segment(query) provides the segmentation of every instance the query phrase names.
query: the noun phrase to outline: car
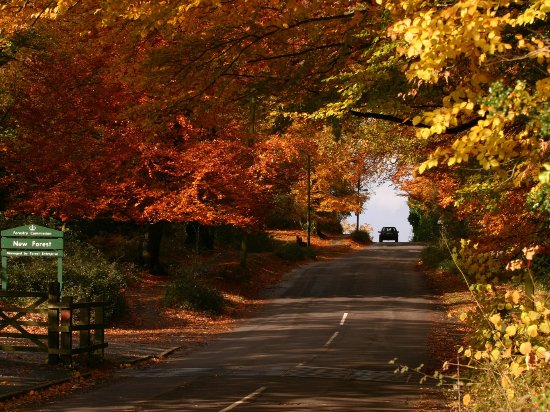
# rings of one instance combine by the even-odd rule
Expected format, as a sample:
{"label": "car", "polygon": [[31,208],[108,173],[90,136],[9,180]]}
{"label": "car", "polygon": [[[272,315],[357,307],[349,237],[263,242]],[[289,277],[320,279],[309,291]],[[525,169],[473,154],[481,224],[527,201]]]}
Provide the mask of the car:
{"label": "car", "polygon": [[385,240],[393,240],[398,243],[398,234],[399,234],[398,230],[394,227],[383,227],[379,232],[379,242],[383,242]]}

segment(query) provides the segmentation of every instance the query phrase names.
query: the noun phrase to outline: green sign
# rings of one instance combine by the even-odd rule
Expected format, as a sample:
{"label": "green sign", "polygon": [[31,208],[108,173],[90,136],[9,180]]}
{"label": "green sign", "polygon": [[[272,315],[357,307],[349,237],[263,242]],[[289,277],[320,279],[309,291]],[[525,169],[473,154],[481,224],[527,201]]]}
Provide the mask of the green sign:
{"label": "green sign", "polygon": [[52,229],[37,225],[31,225],[23,226],[11,229],[1,231],[1,237],[36,237],[47,238],[51,237],[56,238],[63,238],[63,232],[58,230]]}
{"label": "green sign", "polygon": [[2,249],[35,249],[58,250],[63,249],[63,239],[53,238],[48,239],[36,238],[11,238],[3,237],[1,243]]}
{"label": "green sign", "polygon": [[63,250],[36,250],[38,251],[30,250],[2,250],[1,256],[14,257],[63,257]]}
{"label": "green sign", "polygon": [[2,265],[1,280],[2,290],[7,290],[7,257],[54,257],[58,258],[58,281],[62,287],[62,275],[63,239],[63,232],[61,231],[37,225],[31,224],[1,231]]}

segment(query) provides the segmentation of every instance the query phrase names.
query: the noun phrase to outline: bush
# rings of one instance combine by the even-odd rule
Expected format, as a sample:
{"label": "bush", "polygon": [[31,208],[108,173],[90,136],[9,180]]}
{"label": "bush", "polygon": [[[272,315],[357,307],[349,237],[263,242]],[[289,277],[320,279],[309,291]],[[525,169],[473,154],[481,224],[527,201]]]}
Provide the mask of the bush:
{"label": "bush", "polygon": [[368,232],[359,230],[360,231],[353,231],[350,235],[352,240],[358,243],[363,244],[371,244],[372,242],[371,236]]}
{"label": "bush", "polygon": [[506,287],[495,287],[485,284],[475,284],[470,287],[477,304],[469,311],[461,314],[460,318],[465,322],[471,332],[468,336],[467,345],[458,350],[462,358],[461,364],[468,366],[462,369],[461,377],[467,381],[464,398],[466,407],[470,403],[471,410],[489,411],[498,410],[523,411],[548,410],[548,399],[550,368],[547,360],[550,356],[550,331],[549,324],[550,308],[537,296],[535,308],[530,309],[530,300],[523,290]]}
{"label": "bush", "polygon": [[[118,265],[107,261],[100,251],[89,245],[74,240],[66,244],[63,261],[63,296],[73,296],[76,302],[81,301],[91,301],[104,300],[109,303],[105,311],[106,320],[110,320],[120,316],[124,313],[126,306],[122,293],[131,278],[129,274],[124,272]],[[57,280],[57,259],[39,258],[11,258],[8,264],[8,290],[47,291],[49,282]]]}
{"label": "bush", "polygon": [[275,254],[282,259],[290,261],[295,261],[308,259],[315,258],[315,253],[313,249],[299,245],[295,243],[286,242],[279,245],[275,250]]}
{"label": "bush", "polygon": [[449,269],[449,260],[452,260],[449,252],[446,248],[439,245],[432,244],[424,248],[421,252],[421,259],[424,265],[428,268],[442,268]]}
{"label": "bush", "polygon": [[[238,250],[241,248],[241,242],[243,237],[243,233],[242,229],[231,226],[223,226],[216,228],[215,235],[216,243],[223,247],[229,247]],[[272,237],[267,232],[254,232],[247,235],[247,249],[249,253],[254,253],[269,252],[273,251],[275,247],[275,243]]]}
{"label": "bush", "polygon": [[540,287],[550,292],[550,254],[538,254],[533,260],[532,268],[533,274]]}
{"label": "bush", "polygon": [[221,293],[215,289],[203,284],[199,281],[199,277],[203,272],[192,268],[179,276],[167,287],[164,302],[167,306],[176,307],[216,314],[222,314],[224,306],[224,299]]}
{"label": "bush", "polygon": [[262,232],[258,232],[248,235],[248,252],[252,253],[271,252],[275,250],[276,244],[274,240],[268,233]]}

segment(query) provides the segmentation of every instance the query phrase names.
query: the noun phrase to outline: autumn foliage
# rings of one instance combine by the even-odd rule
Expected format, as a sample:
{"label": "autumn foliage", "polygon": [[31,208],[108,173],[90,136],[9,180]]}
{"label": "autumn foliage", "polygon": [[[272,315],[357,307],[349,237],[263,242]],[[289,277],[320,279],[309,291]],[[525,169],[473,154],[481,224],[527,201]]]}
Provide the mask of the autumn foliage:
{"label": "autumn foliage", "polygon": [[[229,225],[249,231],[273,225],[303,225],[309,212],[318,226],[333,226],[352,213],[360,213],[372,183],[389,177],[408,193],[415,224],[423,223],[427,239],[439,239],[442,230],[468,280],[493,284],[516,276],[506,269],[509,262],[523,258],[522,251],[537,247],[539,258],[550,248],[550,156],[548,0],[506,2],[467,0],[435,4],[417,0],[337,1],[237,1],[183,0],[147,2],[129,0],[35,1],[9,0],[0,3],[0,179],[2,212],[6,215],[41,215],[67,222],[82,220],[130,221],[139,224],[162,222],[195,222],[207,226]],[[511,400],[509,380],[525,375],[515,365],[520,356],[546,356],[547,309],[533,289],[528,266],[518,278],[524,284],[525,295],[501,294],[490,288],[491,300],[515,310],[508,319],[491,317],[491,349],[479,354],[480,360],[510,356],[502,383]],[[536,281],[548,278],[548,265],[533,263]],[[518,320],[526,325],[513,335],[505,330]]]}

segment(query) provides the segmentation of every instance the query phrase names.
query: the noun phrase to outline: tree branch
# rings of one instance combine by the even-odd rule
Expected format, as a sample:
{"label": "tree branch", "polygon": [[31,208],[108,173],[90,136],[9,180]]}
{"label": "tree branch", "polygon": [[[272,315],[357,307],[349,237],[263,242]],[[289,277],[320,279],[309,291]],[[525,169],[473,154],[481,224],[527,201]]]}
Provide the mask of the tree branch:
{"label": "tree branch", "polygon": [[[401,124],[405,126],[409,126],[421,128],[429,128],[430,126],[423,123],[418,123],[415,126],[410,118],[406,118],[404,119],[396,116],[385,114],[370,112],[363,112],[354,110],[350,110],[350,113],[355,116],[383,120]],[[445,134],[455,134],[466,131],[475,126],[482,117],[476,117],[465,123],[454,127],[448,128],[445,130]]]}
{"label": "tree branch", "polygon": [[42,10],[40,13],[38,13],[36,17],[30,26],[33,27],[46,11],[54,2],[54,0],[51,0]]}
{"label": "tree branch", "polygon": [[291,58],[317,51],[329,48],[335,48],[340,47],[344,44],[340,42],[341,43],[337,43],[322,45],[306,49],[291,53],[288,53],[270,56],[260,57],[248,61],[248,63],[257,63],[263,61],[273,60],[287,58]]}

